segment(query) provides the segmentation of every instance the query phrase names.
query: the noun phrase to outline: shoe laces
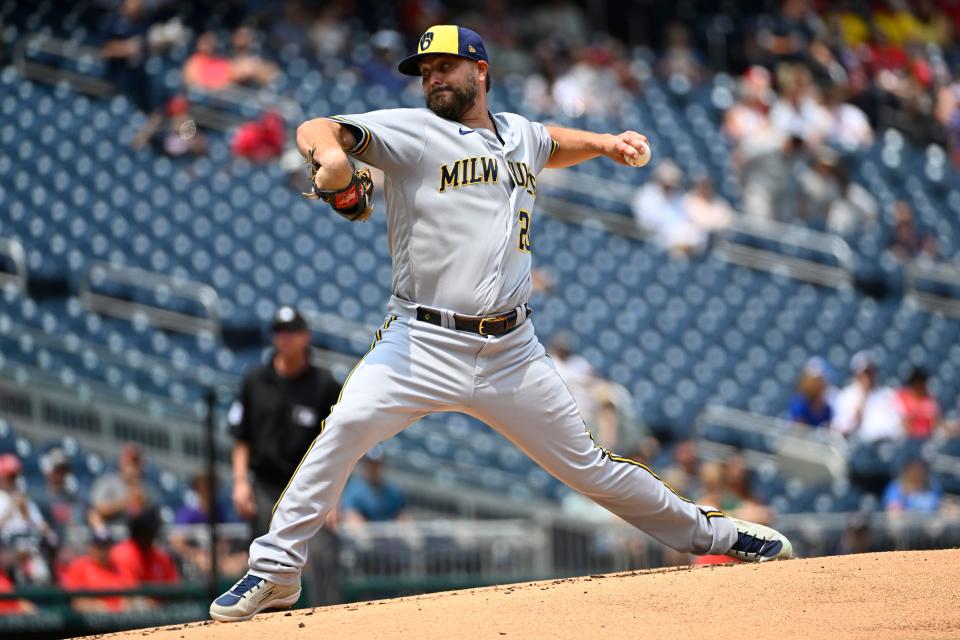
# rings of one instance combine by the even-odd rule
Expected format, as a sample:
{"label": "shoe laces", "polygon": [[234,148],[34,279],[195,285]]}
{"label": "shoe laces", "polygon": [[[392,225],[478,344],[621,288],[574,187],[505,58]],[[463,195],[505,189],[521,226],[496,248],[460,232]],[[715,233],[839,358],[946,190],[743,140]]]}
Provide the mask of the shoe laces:
{"label": "shoe laces", "polygon": [[264,579],[248,573],[237,583],[231,591],[236,595],[241,596],[243,595],[259,584]]}
{"label": "shoe laces", "polygon": [[738,539],[735,548],[742,553],[759,555],[768,540],[738,530]]}

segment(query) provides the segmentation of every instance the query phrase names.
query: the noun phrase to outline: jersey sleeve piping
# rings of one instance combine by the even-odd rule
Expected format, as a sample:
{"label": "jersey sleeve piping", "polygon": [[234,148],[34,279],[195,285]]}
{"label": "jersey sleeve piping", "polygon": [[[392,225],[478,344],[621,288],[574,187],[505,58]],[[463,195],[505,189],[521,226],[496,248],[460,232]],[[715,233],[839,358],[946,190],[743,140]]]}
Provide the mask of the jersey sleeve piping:
{"label": "jersey sleeve piping", "polygon": [[373,136],[369,129],[361,123],[344,118],[341,116],[331,116],[329,119],[339,123],[348,125],[360,131],[361,135],[355,146],[350,149],[346,150],[349,154],[358,156],[363,154],[369,145]]}
{"label": "jersey sleeve piping", "polygon": [[553,157],[559,149],[559,145],[556,141],[551,138],[551,142],[552,144],[550,153],[548,157],[548,158],[552,159]]}

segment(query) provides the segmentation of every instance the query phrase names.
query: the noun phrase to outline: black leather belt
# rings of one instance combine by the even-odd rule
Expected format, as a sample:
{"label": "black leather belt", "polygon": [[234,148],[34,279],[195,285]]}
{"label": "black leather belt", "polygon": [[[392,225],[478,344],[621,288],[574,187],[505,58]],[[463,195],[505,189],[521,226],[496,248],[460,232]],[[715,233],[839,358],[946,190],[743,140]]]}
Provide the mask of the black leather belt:
{"label": "black leather belt", "polygon": [[[470,332],[485,336],[497,336],[507,334],[522,323],[518,323],[519,314],[515,310],[507,313],[489,316],[473,316],[453,313],[453,318],[456,329]],[[442,327],[441,311],[427,307],[417,306],[417,320]],[[532,309],[524,305],[527,318],[532,314]]]}

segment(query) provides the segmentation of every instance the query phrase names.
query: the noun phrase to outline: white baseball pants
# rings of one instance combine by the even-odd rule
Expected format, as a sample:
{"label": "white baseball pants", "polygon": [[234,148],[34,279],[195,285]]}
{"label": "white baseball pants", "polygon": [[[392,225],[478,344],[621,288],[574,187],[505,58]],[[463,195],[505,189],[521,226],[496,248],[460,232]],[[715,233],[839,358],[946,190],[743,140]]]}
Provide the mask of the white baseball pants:
{"label": "white baseball pants", "polygon": [[392,298],[389,317],[375,337],[374,344],[345,381],[340,398],[276,505],[269,532],[251,543],[250,572],[279,584],[296,583],[307,560],[307,542],[319,529],[327,512],[335,507],[351,471],[360,458],[377,443],[389,438],[431,412],[459,411],[484,421],[561,481],[674,550],[696,553],[726,553],[738,538],[734,524],[718,512],[703,508],[677,495],[645,466],[608,452],[593,442],[573,399],[535,335],[531,320],[502,337],[487,337],[433,325],[415,320],[415,304]]}

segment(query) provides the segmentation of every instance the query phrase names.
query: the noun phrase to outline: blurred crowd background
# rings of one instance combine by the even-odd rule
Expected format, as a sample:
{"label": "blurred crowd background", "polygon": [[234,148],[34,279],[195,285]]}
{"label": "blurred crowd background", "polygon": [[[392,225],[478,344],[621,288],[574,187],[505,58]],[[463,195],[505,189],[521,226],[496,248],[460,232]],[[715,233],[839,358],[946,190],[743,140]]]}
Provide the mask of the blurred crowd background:
{"label": "blurred crowd background", "polygon": [[[805,555],[955,545],[960,537],[960,81],[960,3],[950,0],[817,2],[809,0],[482,3],[431,0],[247,1],[196,3],[141,0],[26,3],[0,0],[0,550],[0,611],[42,620],[54,587],[66,609],[81,614],[170,611],[170,594],[150,587],[204,585],[214,569],[226,580],[244,572],[249,531],[229,471],[227,412],[244,373],[266,359],[272,339],[266,328],[279,305],[295,305],[309,321],[317,363],[342,380],[380,322],[390,280],[383,219],[351,227],[299,198],[306,175],[292,133],[304,118],[423,104],[419,84],[395,70],[428,25],[457,22],[482,34],[492,59],[493,105],[537,120],[602,131],[637,130],[651,138],[655,161],[640,171],[599,161],[545,176],[534,236],[536,326],[599,442],[656,468],[680,493],[748,519],[783,527]],[[335,522],[345,599],[495,581],[693,562],[667,552],[546,476],[495,434],[464,416],[435,416],[417,424],[360,465]],[[204,465],[203,424],[209,408],[220,451],[215,476]],[[197,617],[200,609],[172,612],[170,620]],[[206,525],[224,524],[216,539]]]}

